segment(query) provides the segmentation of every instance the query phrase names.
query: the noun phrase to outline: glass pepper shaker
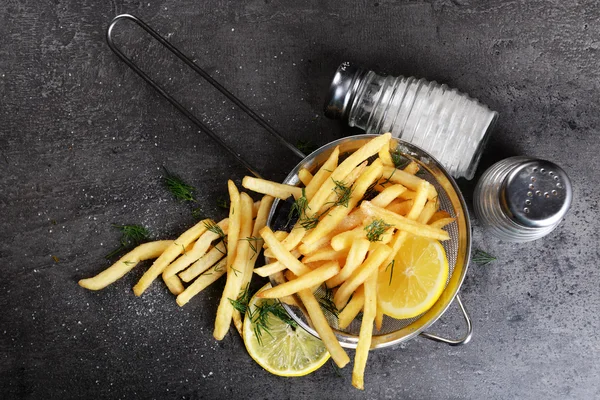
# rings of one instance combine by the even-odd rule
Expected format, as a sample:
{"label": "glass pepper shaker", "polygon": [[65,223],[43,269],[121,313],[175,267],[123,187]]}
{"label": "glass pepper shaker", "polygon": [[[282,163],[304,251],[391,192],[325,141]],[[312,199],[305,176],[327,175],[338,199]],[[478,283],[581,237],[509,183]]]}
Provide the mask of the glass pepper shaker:
{"label": "glass pepper shaker", "polygon": [[325,104],[325,116],[334,119],[343,119],[352,127],[356,126],[371,134],[378,134],[389,132],[394,136],[418,146],[431,154],[455,177],[473,178],[480,157],[487,137],[496,119],[498,114],[476,100],[447,86],[414,77],[395,77],[380,75],[345,62],[339,66],[332,81],[328,97]]}
{"label": "glass pepper shaker", "polygon": [[476,186],[474,193],[474,207],[475,213],[485,228],[491,233],[503,240],[515,242],[526,242],[540,238],[548,234],[556,228],[567,212],[572,201],[572,189],[570,181],[565,172],[555,164],[548,161],[524,157],[511,157],[492,165],[482,176]]}

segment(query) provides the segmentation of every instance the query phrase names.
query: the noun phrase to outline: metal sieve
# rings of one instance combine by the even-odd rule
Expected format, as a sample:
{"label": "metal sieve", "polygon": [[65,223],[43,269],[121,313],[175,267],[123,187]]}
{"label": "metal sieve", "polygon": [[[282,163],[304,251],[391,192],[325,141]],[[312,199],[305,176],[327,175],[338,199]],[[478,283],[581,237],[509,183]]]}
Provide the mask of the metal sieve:
{"label": "metal sieve", "polygon": [[[470,340],[472,329],[470,320],[457,294],[466,274],[470,255],[471,239],[471,229],[467,209],[463,198],[454,180],[442,166],[431,156],[420,148],[398,139],[391,139],[397,141],[397,148],[403,156],[418,163],[422,171],[419,176],[434,185],[437,191],[440,209],[448,212],[457,221],[445,227],[451,239],[442,242],[446,252],[450,269],[445,289],[433,307],[421,315],[410,319],[396,319],[385,316],[380,330],[373,331],[372,348],[379,348],[393,345],[410,339],[418,335],[453,345],[464,344]],[[303,167],[314,173],[325,161],[336,146],[340,146],[340,154],[353,152],[377,135],[364,134],[343,138],[330,143],[315,151],[299,163],[285,179],[283,183],[297,186],[300,182],[298,173]],[[463,338],[457,340],[447,339],[425,332],[448,308],[456,297],[467,324],[467,332]],[[361,323],[360,315],[345,329],[339,329],[337,317],[325,309],[324,314],[337,337],[343,347],[356,348]],[[317,333],[313,328],[306,312],[302,307],[283,304],[287,311],[298,324],[312,334],[318,337]],[[283,218],[277,218],[282,212],[283,201],[277,200],[273,204],[267,224],[274,230],[282,230],[284,224],[279,222]],[[282,272],[271,276],[272,285],[281,284],[284,280]],[[327,293],[321,288],[314,293],[318,300]],[[303,304],[297,299],[296,304]]]}
{"label": "metal sieve", "polygon": [[[471,321],[457,293],[464,279],[469,261],[471,240],[469,219],[464,200],[451,176],[432,156],[415,146],[397,139],[391,139],[396,140],[399,150],[409,159],[418,163],[424,173],[423,177],[435,186],[438,192],[440,208],[447,211],[456,218],[456,222],[446,228],[452,238],[444,243],[450,267],[450,274],[444,291],[432,308],[416,318],[401,320],[385,317],[380,331],[374,331],[372,347],[377,348],[393,345],[420,335],[429,339],[453,345],[465,344],[470,340],[472,333]],[[295,185],[299,183],[298,172],[302,168],[314,171],[323,163],[334,148],[340,146],[341,153],[353,152],[376,135],[366,134],[343,138],[325,145],[307,157],[279,133],[266,121],[197,65],[192,59],[181,52],[165,38],[136,16],[124,14],[115,17],[108,26],[106,37],[108,45],[117,56],[160,95],[191,121],[200,131],[207,134],[226,150],[253,175],[261,177],[258,171],[231,148],[214,132],[180,103],[141,68],[115,44],[113,35],[116,26],[120,21],[134,23],[182,61],[203,79],[209,83],[297,156],[303,159],[286,178],[284,183]],[[466,322],[466,333],[461,339],[449,339],[424,331],[430,326],[446,311],[455,298]],[[357,345],[360,322],[358,318],[345,330],[338,329],[336,316],[330,314],[325,314],[342,346],[354,349]],[[313,335],[318,336],[302,308],[284,305],[288,313],[305,329]],[[276,199],[271,210],[268,222],[271,227],[281,203]],[[283,277],[281,273],[271,279],[273,285],[277,284]],[[315,294],[323,297],[324,291]]]}

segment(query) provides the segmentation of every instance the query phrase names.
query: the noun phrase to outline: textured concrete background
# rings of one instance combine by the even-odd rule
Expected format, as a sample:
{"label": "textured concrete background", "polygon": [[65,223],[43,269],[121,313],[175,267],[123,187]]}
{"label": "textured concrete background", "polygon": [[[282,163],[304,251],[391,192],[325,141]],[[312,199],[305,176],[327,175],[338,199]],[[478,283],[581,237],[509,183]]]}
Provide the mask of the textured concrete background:
{"label": "textured concrete background", "polygon": [[[486,399],[600,398],[600,384],[598,199],[600,181],[597,132],[600,122],[598,110],[600,13],[596,1],[532,0],[464,0],[339,2],[258,0],[254,1],[33,1],[3,0],[0,7],[0,287],[0,398],[345,398]],[[241,179],[245,172],[234,160],[163,101],[109,51],[103,36],[110,18],[125,11],[144,18],[267,119],[292,142],[305,137],[321,145],[350,132],[339,123],[324,119],[320,108],[335,67],[344,59],[382,72],[428,77],[467,91],[501,114],[480,169],[508,155],[535,155],[559,163],[573,179],[575,204],[565,221],[547,238],[528,244],[503,243],[483,233],[474,220],[474,246],[498,256],[498,261],[483,268],[472,264],[461,292],[476,329],[470,344],[455,349],[420,338],[370,355],[364,393],[350,387],[351,367],[338,374],[329,364],[311,376],[289,380],[269,375],[249,358],[239,337],[232,331],[221,344],[212,339],[212,327],[222,281],[181,309],[162,284],[157,283],[140,299],[130,290],[145,268],[139,268],[102,292],[88,292],[75,283],[109,266],[103,256],[118,243],[119,234],[110,224],[142,223],[158,238],[169,238],[194,223],[188,206],[176,203],[160,185],[161,167],[167,165],[199,189],[199,204],[207,215],[224,216],[215,201],[226,193],[226,178]],[[297,160],[218,95],[133,30],[123,29],[120,38],[137,58],[267,177],[281,178]],[[434,327],[434,331],[459,337],[463,325],[454,307]],[[474,183],[460,182],[468,200]]]}

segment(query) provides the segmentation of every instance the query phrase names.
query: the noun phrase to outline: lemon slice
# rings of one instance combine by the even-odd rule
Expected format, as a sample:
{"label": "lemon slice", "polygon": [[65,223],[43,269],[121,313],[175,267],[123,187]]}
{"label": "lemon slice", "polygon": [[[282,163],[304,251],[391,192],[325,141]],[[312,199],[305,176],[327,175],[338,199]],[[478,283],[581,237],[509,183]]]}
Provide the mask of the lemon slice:
{"label": "lemon slice", "polygon": [[[251,357],[262,367],[269,372],[276,375],[289,377],[306,375],[320,368],[330,357],[329,353],[321,340],[314,337],[299,326],[294,328],[269,312],[267,319],[268,333],[263,330],[259,339],[256,335],[255,330],[256,324],[253,318],[246,316],[243,327],[243,337],[246,348]],[[256,315],[257,307],[264,306],[266,302],[274,303],[278,300],[257,298],[256,295],[251,299],[248,307],[252,315]],[[271,287],[270,282],[258,291],[260,292]]]}
{"label": "lemon slice", "polygon": [[384,313],[394,318],[401,319],[413,318],[423,313],[433,306],[444,290],[448,276],[449,270],[448,263],[445,251],[440,242],[435,240],[409,235],[395,257],[393,265],[388,266],[385,271],[379,274],[378,285],[378,304]]}

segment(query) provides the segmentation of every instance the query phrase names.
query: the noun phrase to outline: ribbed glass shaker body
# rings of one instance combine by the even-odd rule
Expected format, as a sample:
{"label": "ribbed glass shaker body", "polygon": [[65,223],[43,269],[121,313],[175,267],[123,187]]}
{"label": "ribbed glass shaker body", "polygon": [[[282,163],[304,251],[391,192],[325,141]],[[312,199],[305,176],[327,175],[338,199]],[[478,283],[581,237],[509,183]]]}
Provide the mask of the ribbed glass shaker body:
{"label": "ribbed glass shaker body", "polygon": [[325,113],[330,118],[345,118],[350,126],[360,128],[371,134],[390,132],[394,136],[418,146],[430,153],[455,177],[462,177],[472,179],[479,161],[486,139],[497,117],[496,113],[474,99],[447,86],[421,79],[400,76],[396,77],[380,75],[344,63],[339,67],[330,89],[330,96],[326,104]]}
{"label": "ribbed glass shaker body", "polygon": [[554,164],[541,160],[520,156],[505,159],[491,166],[482,176],[476,186],[474,193],[474,211],[481,224],[492,234],[503,240],[515,242],[525,242],[538,239],[546,235],[555,229],[561,221],[571,204],[572,192],[570,182],[564,171]]}

